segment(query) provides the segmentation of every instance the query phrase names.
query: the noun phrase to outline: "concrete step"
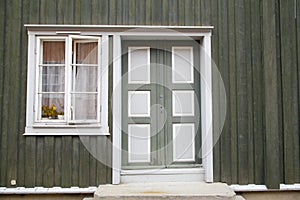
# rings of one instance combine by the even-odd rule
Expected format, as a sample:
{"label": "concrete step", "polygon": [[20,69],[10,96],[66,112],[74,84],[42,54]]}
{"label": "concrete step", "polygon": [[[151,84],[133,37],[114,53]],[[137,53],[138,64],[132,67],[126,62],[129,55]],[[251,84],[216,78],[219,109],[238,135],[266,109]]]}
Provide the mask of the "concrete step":
{"label": "concrete step", "polygon": [[235,198],[235,200],[247,200],[245,198],[240,195],[237,195]]}
{"label": "concrete step", "polygon": [[94,195],[94,200],[121,200],[119,199],[132,200],[142,199],[153,200],[162,199],[167,200],[171,199],[178,200],[184,199],[193,200],[239,200],[241,199],[236,199],[236,195],[232,189],[226,184],[220,183],[214,183],[192,182],[163,182],[161,183],[134,183],[115,185],[101,185],[97,190]]}

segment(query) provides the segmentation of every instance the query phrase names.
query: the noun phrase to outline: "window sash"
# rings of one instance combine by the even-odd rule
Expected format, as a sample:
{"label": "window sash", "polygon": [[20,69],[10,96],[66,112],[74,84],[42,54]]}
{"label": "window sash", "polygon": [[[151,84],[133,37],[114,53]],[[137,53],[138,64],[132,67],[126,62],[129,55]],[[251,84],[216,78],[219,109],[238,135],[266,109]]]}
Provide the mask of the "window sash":
{"label": "window sash", "polygon": [[[66,64],[67,58],[66,54],[67,48],[67,37],[37,37],[36,54],[36,64],[37,62],[36,71],[36,86],[35,109],[35,122],[52,123],[66,123],[66,98],[67,84]],[[44,58],[44,42],[64,42],[64,54],[63,58],[64,62],[58,62],[54,57],[54,63],[45,63]],[[54,88],[51,85],[51,81],[47,82],[50,83],[49,89],[50,91],[43,91],[43,81],[45,81],[43,76],[46,76],[51,79],[51,73],[50,72],[48,77],[47,74],[43,74],[44,69],[49,68],[45,71],[50,71],[54,72],[52,76],[54,76],[54,81],[55,79],[55,70],[51,69],[52,67],[57,68],[63,67],[64,77],[64,87],[58,91],[52,91],[50,90]],[[43,116],[45,113],[43,110],[45,106],[49,106],[48,113],[50,109],[54,109],[50,102],[59,102],[60,105],[63,104],[63,111],[60,110],[60,112],[64,112],[64,119],[50,119],[49,117],[43,118]],[[49,105],[44,105],[43,96],[48,96],[48,100],[46,98],[45,102],[49,101]],[[60,96],[63,100],[63,102],[57,101],[53,97],[59,97]],[[57,69],[58,74],[62,70]],[[50,62],[51,59],[47,61]],[[55,105],[57,107],[59,106]]]}
{"label": "window sash", "polygon": [[[69,83],[68,104],[70,105],[69,110],[70,114],[68,115],[69,119],[68,120],[70,124],[100,123],[100,101],[101,75],[100,71],[101,61],[101,37],[88,36],[84,36],[70,35],[69,38],[69,52],[72,52],[72,56],[70,57],[68,65],[70,70],[69,71]],[[76,109],[76,103],[73,107],[72,103],[76,102],[76,101],[74,96],[79,92],[83,95],[88,95],[91,93],[88,91],[75,91],[76,85],[76,80],[73,68],[78,68],[79,67],[97,67],[96,86],[97,90],[93,93],[96,95],[96,103],[95,101],[96,106],[95,111],[96,116],[95,119],[76,119],[75,115],[78,111]],[[76,63],[77,52],[76,45],[79,44],[94,43],[92,42],[97,42],[97,58],[96,63]],[[82,114],[86,114],[86,112],[82,110]]]}
{"label": "window sash", "polygon": [[[35,123],[42,123],[63,125],[74,124],[96,124],[100,125],[100,108],[101,72],[100,74],[101,66],[101,47],[100,45],[101,37],[79,36],[57,37],[48,37],[37,37],[36,44],[36,81],[35,108]],[[95,85],[97,89],[94,91],[72,91],[73,80],[72,79],[72,67],[89,67],[95,67],[97,72]],[[95,95],[95,103],[96,107],[95,112],[94,110],[95,115],[94,119],[82,119],[76,120],[72,115],[72,95],[80,95]],[[55,96],[61,95],[63,99],[64,105],[64,119],[43,119],[42,116],[42,95],[48,95],[51,102],[51,95]],[[52,91],[48,87],[48,90],[43,90],[43,75],[42,68],[47,68],[56,67],[64,67],[64,91]],[[78,64],[73,62],[74,58],[76,59],[75,49],[73,49],[73,44],[80,43],[87,43],[90,42],[96,42],[97,52],[97,58],[96,63],[90,64]],[[65,50],[64,63],[55,63],[51,64],[47,63],[43,63],[43,51],[44,49],[43,44],[45,41],[48,42],[54,41],[53,42],[61,41],[65,43]],[[47,84],[51,85],[51,81]],[[61,69],[57,70],[61,72]]]}

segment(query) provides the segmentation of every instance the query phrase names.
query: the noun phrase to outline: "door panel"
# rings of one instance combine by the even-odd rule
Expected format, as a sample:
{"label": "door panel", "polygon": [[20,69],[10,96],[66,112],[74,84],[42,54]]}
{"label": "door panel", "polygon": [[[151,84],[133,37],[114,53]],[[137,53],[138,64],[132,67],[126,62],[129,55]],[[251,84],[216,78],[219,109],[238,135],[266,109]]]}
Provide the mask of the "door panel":
{"label": "door panel", "polygon": [[150,152],[151,148],[150,147],[151,143],[150,140],[150,124],[129,124],[128,127],[128,162],[131,163],[142,163],[146,162],[146,163],[150,162]]}
{"label": "door panel", "polygon": [[172,93],[172,101],[173,117],[178,116],[194,116],[195,114],[194,90],[173,90]]}
{"label": "door panel", "polygon": [[150,48],[148,47],[129,47],[128,50],[128,83],[131,84],[149,84],[150,82]]}
{"label": "door panel", "polygon": [[173,126],[173,161],[178,162],[195,161],[195,144],[194,140],[195,136],[195,128],[194,123],[174,123]]}
{"label": "door panel", "polygon": [[200,151],[201,138],[200,135],[200,112],[199,108],[200,102],[200,79],[199,71],[200,67],[199,54],[199,44],[194,41],[123,41],[122,46],[123,55],[122,60],[123,88],[122,93],[123,100],[122,147],[123,151],[122,158],[122,166],[126,169],[142,168],[181,167],[192,167],[201,164]]}
{"label": "door panel", "polygon": [[128,116],[131,117],[150,117],[150,91],[128,91]]}
{"label": "door panel", "polygon": [[172,47],[172,83],[193,83],[194,79],[193,63],[193,47],[189,46],[188,47],[176,46],[177,47]]}

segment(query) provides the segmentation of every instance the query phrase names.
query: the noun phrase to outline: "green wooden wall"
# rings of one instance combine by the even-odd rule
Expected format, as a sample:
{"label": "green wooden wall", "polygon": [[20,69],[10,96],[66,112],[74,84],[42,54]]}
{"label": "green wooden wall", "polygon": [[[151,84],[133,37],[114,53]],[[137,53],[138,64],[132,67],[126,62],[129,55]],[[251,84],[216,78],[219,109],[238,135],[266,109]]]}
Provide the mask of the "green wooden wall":
{"label": "green wooden wall", "polygon": [[[227,115],[221,137],[214,149],[214,180],[233,184],[265,184],[271,188],[277,188],[280,183],[300,183],[299,121],[300,115],[300,0],[133,0],[0,0],[0,168],[0,186],[10,187],[10,179],[17,179],[17,185],[26,187],[41,186],[47,187],[56,186],[68,187],[73,185],[88,186],[111,182],[111,170],[92,157],[83,146],[78,137],[65,136],[51,137],[24,137],[26,97],[27,45],[27,34],[23,24],[111,24],[164,25],[213,25],[212,56],[220,71],[224,81],[227,97]],[[97,138],[102,154],[112,155],[107,140]],[[218,99],[218,90],[214,90],[214,117],[215,123],[220,118],[216,109],[220,103]],[[214,83],[214,88],[218,89],[218,83]]]}

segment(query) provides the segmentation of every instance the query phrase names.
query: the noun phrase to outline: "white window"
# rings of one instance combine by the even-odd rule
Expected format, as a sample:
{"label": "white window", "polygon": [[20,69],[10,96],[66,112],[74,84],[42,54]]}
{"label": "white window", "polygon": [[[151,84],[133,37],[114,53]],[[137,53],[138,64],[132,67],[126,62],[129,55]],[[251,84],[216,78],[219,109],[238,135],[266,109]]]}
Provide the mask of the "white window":
{"label": "white window", "polygon": [[104,135],[109,134],[107,118],[108,106],[108,42],[102,42],[103,36],[82,36],[76,35],[52,36],[40,36],[36,34],[29,34],[28,69],[27,108],[27,123],[25,135]]}

